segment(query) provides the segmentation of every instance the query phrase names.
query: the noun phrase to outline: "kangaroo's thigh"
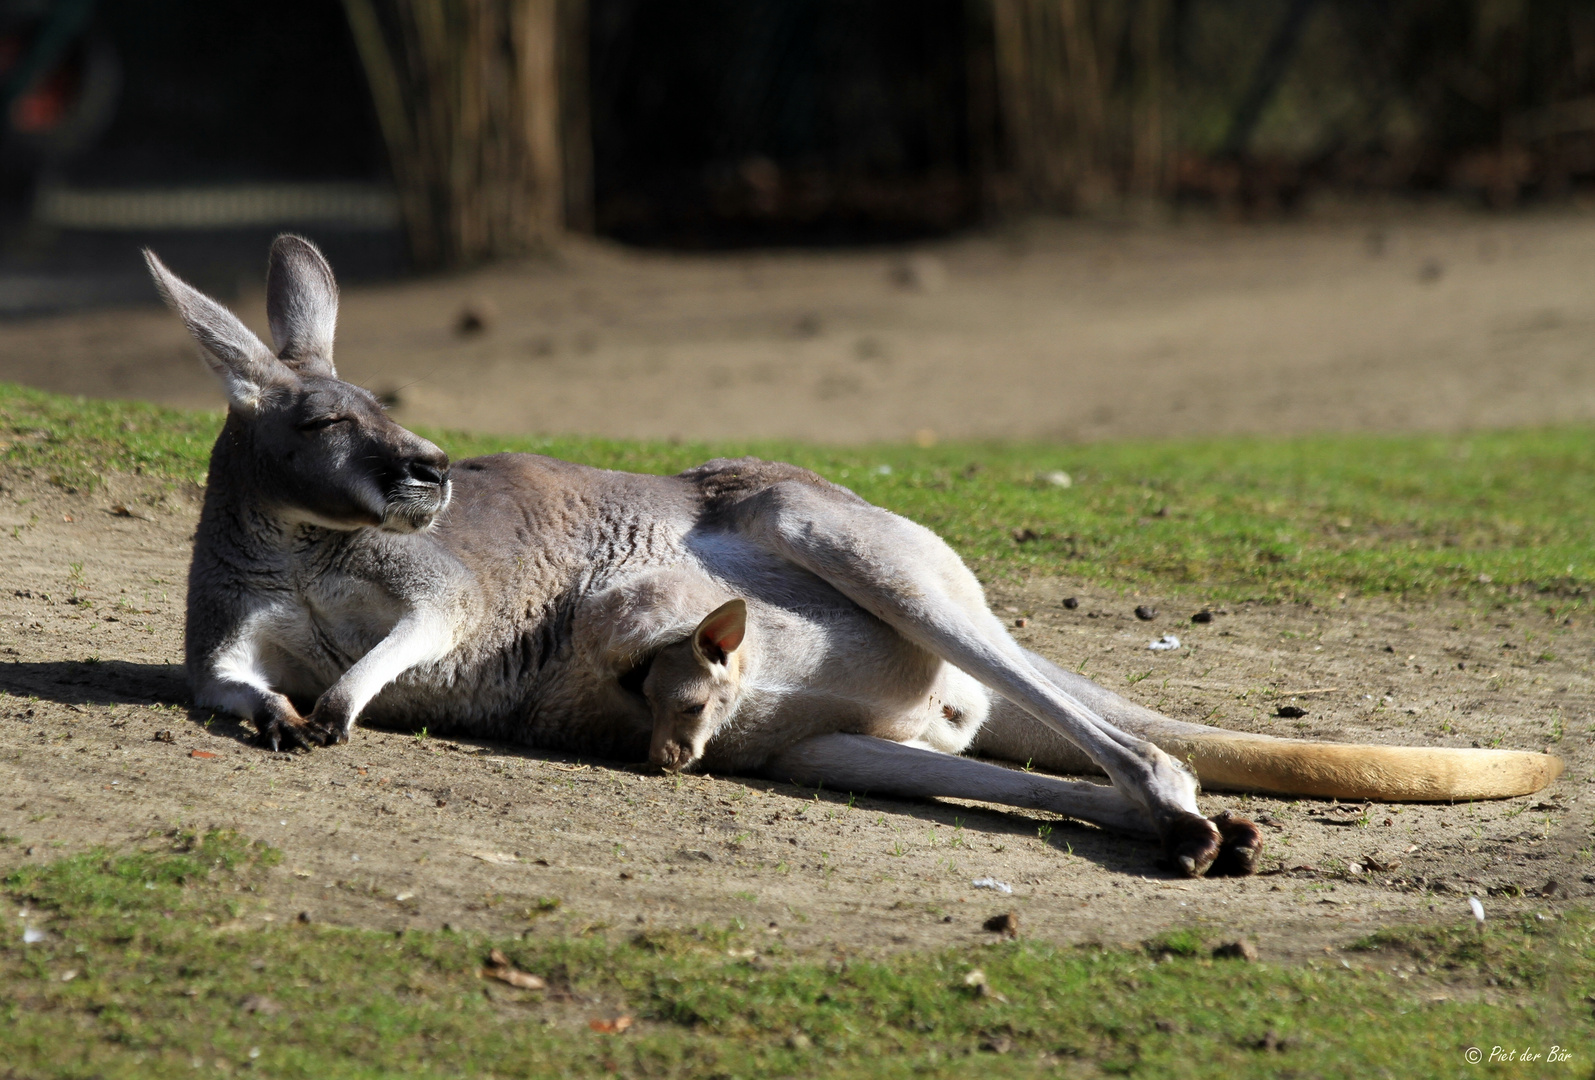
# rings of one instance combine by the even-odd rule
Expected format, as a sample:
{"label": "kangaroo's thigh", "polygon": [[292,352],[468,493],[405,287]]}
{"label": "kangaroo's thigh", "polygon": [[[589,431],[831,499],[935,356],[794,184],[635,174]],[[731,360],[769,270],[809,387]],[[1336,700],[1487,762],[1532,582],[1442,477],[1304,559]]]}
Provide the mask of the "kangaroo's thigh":
{"label": "kangaroo's thigh", "polygon": [[1124,794],[1143,806],[1160,832],[1178,849],[1189,838],[1216,851],[1217,833],[1197,814],[1194,778],[1154,746],[1110,726],[1040,672],[987,607],[978,581],[951,549],[930,530],[881,509],[811,485],[780,482],[744,500],[736,506],[735,525],[745,538],[822,578],[855,603],[908,638],[1020,706],[1078,746],[1103,769]]}
{"label": "kangaroo's thigh", "polygon": [[[990,714],[967,748],[969,752],[1063,773],[1096,773],[1102,770],[1069,740],[1010,702],[1000,699],[994,701]],[[1078,700],[1115,727],[1159,745],[1164,740],[1212,733],[1214,729],[1201,725],[1174,720],[1128,700],[1077,673],[1066,670],[1027,649],[1026,654],[1033,666],[1070,696]]]}

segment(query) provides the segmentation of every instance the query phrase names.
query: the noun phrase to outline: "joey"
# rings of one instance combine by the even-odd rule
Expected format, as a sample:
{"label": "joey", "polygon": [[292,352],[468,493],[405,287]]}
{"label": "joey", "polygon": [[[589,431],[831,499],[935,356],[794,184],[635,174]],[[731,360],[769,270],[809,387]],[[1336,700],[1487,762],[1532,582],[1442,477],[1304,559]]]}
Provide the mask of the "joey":
{"label": "joey", "polygon": [[654,659],[642,689],[654,718],[649,761],[675,773],[689,767],[700,759],[709,740],[733,714],[740,689],[745,653],[742,649],[747,631],[747,604],[740,598],[728,601],[705,617],[688,637],[665,647]]}

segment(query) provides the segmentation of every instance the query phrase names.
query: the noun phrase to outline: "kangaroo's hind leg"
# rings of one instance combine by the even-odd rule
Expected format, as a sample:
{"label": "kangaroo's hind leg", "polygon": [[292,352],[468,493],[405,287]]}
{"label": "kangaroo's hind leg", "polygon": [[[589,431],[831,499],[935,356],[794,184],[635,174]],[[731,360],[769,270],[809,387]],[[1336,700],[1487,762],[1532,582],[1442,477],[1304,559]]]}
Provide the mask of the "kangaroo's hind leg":
{"label": "kangaroo's hind leg", "polygon": [[894,742],[857,734],[836,733],[807,738],[777,753],[759,770],[770,779],[805,786],[823,785],[830,790],[904,797],[957,797],[1060,813],[1123,834],[1148,838],[1155,836],[1142,808],[1112,787],[1020,771],[969,758],[946,754],[919,745]]}
{"label": "kangaroo's hind leg", "polygon": [[1221,852],[1220,826],[1202,817],[1196,805],[1196,781],[1188,771],[1149,742],[1112,726],[1041,672],[987,608],[981,586],[955,553],[930,530],[835,490],[798,482],[783,482],[740,501],[733,512],[737,531],[762,547],[810,571],[899,632],[985,684],[1079,746],[1123,795],[1140,807],[1176,865],[1191,876],[1207,872]]}
{"label": "kangaroo's hind leg", "polygon": [[[966,751],[1062,773],[1101,772],[1080,748],[1008,700],[997,699]],[[1177,744],[1194,734],[1210,734],[1213,729],[1170,719],[1120,696],[1027,650],[1031,663],[1050,680],[1114,726],[1159,745]],[[1254,823],[1233,815],[1221,814],[1214,818],[1222,837],[1221,849],[1209,874],[1234,875],[1253,873],[1261,850],[1261,835]]]}

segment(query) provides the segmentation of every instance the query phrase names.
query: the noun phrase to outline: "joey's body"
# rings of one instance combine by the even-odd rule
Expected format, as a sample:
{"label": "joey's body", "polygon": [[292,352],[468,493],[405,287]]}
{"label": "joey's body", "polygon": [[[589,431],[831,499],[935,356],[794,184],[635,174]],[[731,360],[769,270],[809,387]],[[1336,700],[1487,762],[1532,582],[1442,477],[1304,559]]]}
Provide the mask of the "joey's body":
{"label": "joey's body", "polygon": [[[371,393],[337,379],[331,358],[338,297],[330,269],[309,242],[286,236],[273,245],[266,295],[275,353],[223,307],[191,288],[146,253],[159,289],[185,322],[228,394],[229,417],[215,449],[190,578],[187,663],[197,703],[251,719],[272,747],[346,742],[358,720],[516,741],[537,747],[761,774],[839,789],[911,796],[949,795],[1051,809],[1131,835],[1156,837],[1185,874],[1250,871],[1261,845],[1255,826],[1226,814],[1202,817],[1194,775],[1154,739],[1229,786],[1366,797],[1477,798],[1534,791],[1561,771],[1556,758],[1516,752],[1330,747],[1238,735],[1161,718],[1020,648],[986,606],[982,587],[949,547],[927,529],[873,506],[805,469],[748,459],[714,462],[672,478],[615,473],[517,453],[450,463],[441,450],[391,421]],[[692,635],[726,708],[689,715],[678,708],[700,688],[678,645]],[[1112,785],[1074,783],[955,756],[967,748],[1049,769],[1099,769]]]}

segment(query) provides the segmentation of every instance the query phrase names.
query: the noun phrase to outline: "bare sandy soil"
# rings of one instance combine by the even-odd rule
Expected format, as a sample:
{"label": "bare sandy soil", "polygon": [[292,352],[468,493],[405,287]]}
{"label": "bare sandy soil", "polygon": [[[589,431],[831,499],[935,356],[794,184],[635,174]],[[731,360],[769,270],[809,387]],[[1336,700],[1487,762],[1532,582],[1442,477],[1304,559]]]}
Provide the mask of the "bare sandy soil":
{"label": "bare sandy soil", "polygon": [[[779,437],[855,442],[916,436],[1086,439],[1322,430],[1443,430],[1595,419],[1595,289],[1595,213],[1570,210],[1511,217],[1439,212],[1389,217],[1368,209],[1291,224],[1125,228],[1036,221],[909,250],[668,256],[575,241],[554,257],[441,278],[347,290],[337,356],[344,376],[397,396],[401,421],[480,431],[692,438]],[[157,307],[0,324],[0,377],[65,392],[217,408],[220,398],[175,320]],[[235,300],[241,315],[263,330],[263,297],[255,280]],[[461,334],[456,323],[467,306],[485,316],[485,330]]]}
{"label": "bare sandy soil", "polygon": [[[1203,796],[1208,812],[1232,806],[1266,824],[1266,874],[1246,880],[1178,881],[1159,868],[1155,849],[1045,815],[963,803],[894,801],[724,777],[666,777],[644,766],[557,758],[513,746],[467,744],[360,729],[350,745],[299,756],[265,753],[239,724],[186,708],[180,661],[186,558],[199,495],[120,477],[96,493],[76,496],[13,474],[0,485],[0,793],[0,869],[100,844],[123,845],[175,826],[235,828],[286,853],[247,919],[312,919],[383,928],[442,926],[554,935],[740,922],[802,951],[865,953],[991,940],[980,924],[995,912],[1017,911],[1022,935],[1057,941],[1136,941],[1170,928],[1196,926],[1214,938],[1253,935],[1267,958],[1302,958],[1403,919],[1466,920],[1465,896],[1479,894],[1492,914],[1553,908],[1591,895],[1592,633],[1590,614],[1502,596],[1500,605],[1348,603],[1330,608],[1238,605],[1204,626],[1187,623],[1192,602],[1112,594],[1053,579],[994,590],[996,608],[1029,624],[1016,632],[1031,647],[1173,715],[1241,729],[1328,739],[1556,749],[1569,771],[1554,787],[1528,798],[1472,805],[1363,807],[1219,794]],[[1147,651],[1148,640],[1172,629],[1187,645],[1172,655]],[[1165,613],[1149,625],[1130,616],[1134,604],[1153,604]],[[1013,886],[1011,897],[972,887],[988,875]],[[1281,703],[1306,709],[1299,720],[1274,716]]]}

